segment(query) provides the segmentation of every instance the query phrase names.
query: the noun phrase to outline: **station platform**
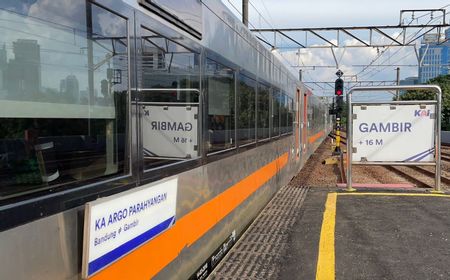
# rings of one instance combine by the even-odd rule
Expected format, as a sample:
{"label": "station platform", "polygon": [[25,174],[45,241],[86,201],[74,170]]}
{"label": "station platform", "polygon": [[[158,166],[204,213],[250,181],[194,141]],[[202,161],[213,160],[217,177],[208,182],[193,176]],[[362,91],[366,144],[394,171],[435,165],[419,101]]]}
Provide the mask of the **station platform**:
{"label": "station platform", "polygon": [[365,188],[352,193],[330,187],[307,187],[291,184],[280,190],[211,275],[210,279],[378,279],[450,279],[450,195],[400,189],[392,190],[385,190]]}

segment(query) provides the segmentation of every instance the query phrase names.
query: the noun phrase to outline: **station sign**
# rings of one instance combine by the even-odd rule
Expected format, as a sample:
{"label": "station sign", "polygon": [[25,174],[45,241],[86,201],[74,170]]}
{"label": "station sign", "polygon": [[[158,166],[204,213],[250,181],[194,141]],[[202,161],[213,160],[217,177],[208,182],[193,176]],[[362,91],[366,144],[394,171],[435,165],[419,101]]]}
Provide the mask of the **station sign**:
{"label": "station sign", "polygon": [[353,151],[352,162],[434,162],[435,133],[436,109],[435,105],[380,105],[376,104],[368,105],[359,105],[355,104],[353,107]]}
{"label": "station sign", "polygon": [[176,106],[142,105],[143,123],[143,142],[144,156],[149,157],[188,158],[195,158],[197,154],[198,122],[198,106]]}
{"label": "station sign", "polygon": [[100,199],[86,204],[85,211],[84,238],[82,274],[84,279],[89,277],[108,266],[171,227],[175,222],[178,178],[173,178],[154,185],[145,185],[137,189],[109,197]]}

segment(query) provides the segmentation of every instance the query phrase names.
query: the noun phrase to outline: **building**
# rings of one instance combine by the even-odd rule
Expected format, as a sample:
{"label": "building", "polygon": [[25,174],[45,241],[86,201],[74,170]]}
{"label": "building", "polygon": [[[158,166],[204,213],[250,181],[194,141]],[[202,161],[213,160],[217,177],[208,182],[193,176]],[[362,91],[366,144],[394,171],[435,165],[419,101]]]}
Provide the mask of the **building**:
{"label": "building", "polygon": [[415,85],[419,84],[419,78],[417,77],[408,77],[402,80],[400,80],[400,85]]}
{"label": "building", "polygon": [[7,68],[4,82],[9,95],[14,99],[34,100],[40,93],[41,87],[41,75],[40,52],[40,47],[36,40],[23,39],[19,39],[13,43],[13,48],[14,58],[9,60]]}
{"label": "building", "polygon": [[4,44],[2,48],[1,50],[0,48],[0,91],[2,91],[5,87],[5,77],[7,69],[8,64],[7,63],[7,54],[6,45]]}
{"label": "building", "polygon": [[440,75],[445,75],[449,74],[450,58],[449,52],[450,52],[450,29],[445,30],[445,40],[449,40],[443,43],[442,42],[443,40],[436,35],[438,34],[426,34],[429,36],[424,36],[421,46],[419,50],[419,54],[421,65],[419,65],[419,72],[418,74],[420,83],[425,83],[434,78]]}
{"label": "building", "polygon": [[[419,83],[419,78],[417,77],[408,77],[400,81],[399,85],[418,85]],[[408,91],[405,90],[400,90],[400,95],[402,95]]]}
{"label": "building", "polygon": [[79,103],[80,101],[80,96],[79,83],[77,77],[73,75],[68,75],[66,78],[61,80],[60,83],[60,92],[63,98],[66,102],[73,103]]}

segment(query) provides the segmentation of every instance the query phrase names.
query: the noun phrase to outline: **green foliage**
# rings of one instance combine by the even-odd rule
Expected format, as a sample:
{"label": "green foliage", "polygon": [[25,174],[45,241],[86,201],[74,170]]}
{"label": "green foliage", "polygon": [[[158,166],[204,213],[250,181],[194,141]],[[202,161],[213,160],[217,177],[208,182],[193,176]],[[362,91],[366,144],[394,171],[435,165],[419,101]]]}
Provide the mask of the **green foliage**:
{"label": "green foliage", "polygon": [[[440,86],[442,93],[442,104],[441,127],[442,130],[450,130],[450,75],[443,75],[432,79],[427,82],[427,84],[431,84]],[[400,100],[434,100],[434,94],[428,91],[420,91],[414,90],[412,91],[408,91],[404,94],[400,96]]]}

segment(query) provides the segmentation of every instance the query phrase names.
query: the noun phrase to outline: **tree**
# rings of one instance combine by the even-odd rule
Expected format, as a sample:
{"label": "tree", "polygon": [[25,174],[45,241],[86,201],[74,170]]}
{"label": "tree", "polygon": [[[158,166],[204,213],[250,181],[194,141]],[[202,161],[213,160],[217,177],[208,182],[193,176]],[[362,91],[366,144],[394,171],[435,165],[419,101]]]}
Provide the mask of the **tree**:
{"label": "tree", "polygon": [[[442,99],[441,130],[450,130],[450,75],[443,75],[432,79],[427,82],[427,84],[431,84],[440,86],[442,93]],[[435,97],[434,93],[427,91],[423,91],[411,90],[400,96],[400,100],[433,100]]]}

